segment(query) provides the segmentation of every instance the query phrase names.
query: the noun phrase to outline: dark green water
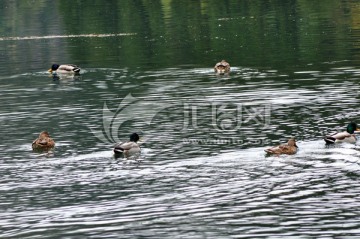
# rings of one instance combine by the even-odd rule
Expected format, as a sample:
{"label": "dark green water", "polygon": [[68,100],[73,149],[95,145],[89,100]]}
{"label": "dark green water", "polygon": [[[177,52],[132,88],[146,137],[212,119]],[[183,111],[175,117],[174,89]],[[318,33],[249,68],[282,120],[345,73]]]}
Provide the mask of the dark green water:
{"label": "dark green water", "polygon": [[[144,1],[27,1],[0,1],[0,136],[0,238],[295,238],[359,237],[360,145],[344,144],[329,148],[324,146],[323,135],[343,129],[351,121],[360,121],[360,84],[360,4],[356,1]],[[112,148],[117,141],[126,140],[133,131],[143,134],[141,158],[137,161],[113,157]],[[265,157],[264,148],[287,141],[292,135],[298,140],[299,152],[294,156]],[[42,130],[48,130],[56,142],[56,149],[49,153],[32,153],[31,143]],[[82,67],[82,76],[53,78],[46,70],[53,64],[73,63]],[[215,76],[213,66],[223,58],[230,62],[232,71],[229,76]]]}

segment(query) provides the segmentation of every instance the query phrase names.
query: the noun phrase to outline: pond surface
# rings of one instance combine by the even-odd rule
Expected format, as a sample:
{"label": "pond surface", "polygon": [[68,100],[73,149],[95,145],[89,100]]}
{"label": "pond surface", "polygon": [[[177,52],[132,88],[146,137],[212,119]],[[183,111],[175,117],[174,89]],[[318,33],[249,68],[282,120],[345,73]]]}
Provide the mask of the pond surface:
{"label": "pond surface", "polygon": [[[4,1],[0,3],[0,136],[0,229],[0,238],[284,238],[360,237],[360,187],[360,143],[325,147],[323,135],[343,130],[350,121],[360,122],[360,17],[360,4],[356,1],[212,1],[91,1]],[[135,160],[113,157],[112,148],[117,141],[127,140],[132,131],[141,133],[141,157]],[[287,141],[291,137],[296,137],[299,151],[293,156],[266,157],[264,149]],[[53,77],[46,71],[54,63],[72,63],[82,67],[82,75],[74,77]],[[51,152],[35,153],[30,145],[42,130],[48,130],[56,142],[56,148]],[[214,75],[213,65],[224,58],[231,64],[231,74],[223,76]]]}

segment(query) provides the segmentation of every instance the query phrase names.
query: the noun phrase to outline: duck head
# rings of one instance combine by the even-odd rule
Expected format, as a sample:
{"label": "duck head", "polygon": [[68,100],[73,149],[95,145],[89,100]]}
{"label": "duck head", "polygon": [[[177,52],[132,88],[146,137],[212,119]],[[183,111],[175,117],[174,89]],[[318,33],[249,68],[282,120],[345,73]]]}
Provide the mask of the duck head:
{"label": "duck head", "polygon": [[288,141],[288,145],[291,146],[295,146],[297,149],[298,147],[296,144],[295,138],[290,138]]}
{"label": "duck head", "polygon": [[351,134],[354,134],[355,131],[360,131],[360,129],[358,128],[356,123],[354,122],[352,122],[348,124],[346,131]]}
{"label": "duck head", "polygon": [[39,138],[46,138],[50,137],[49,133],[47,131],[43,131],[39,134]]}
{"label": "duck head", "polygon": [[57,70],[59,67],[59,65],[57,64],[53,64],[49,70],[47,71],[51,73],[52,73],[52,72]]}
{"label": "duck head", "polygon": [[130,136],[130,141],[135,142],[139,141],[139,139],[140,139],[138,134],[136,133],[132,133]]}

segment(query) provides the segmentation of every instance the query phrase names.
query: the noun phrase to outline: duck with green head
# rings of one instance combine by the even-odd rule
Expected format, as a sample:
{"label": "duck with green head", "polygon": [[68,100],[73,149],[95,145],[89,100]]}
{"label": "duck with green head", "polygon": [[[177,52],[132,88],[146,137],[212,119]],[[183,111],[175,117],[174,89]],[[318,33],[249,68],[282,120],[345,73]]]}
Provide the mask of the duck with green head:
{"label": "duck with green head", "polygon": [[136,133],[132,133],[130,136],[130,141],[116,144],[113,150],[116,156],[117,155],[123,155],[127,157],[129,156],[140,152],[140,147],[137,142],[138,142],[140,138],[138,134]]}
{"label": "duck with green head", "polygon": [[347,125],[346,131],[342,132],[335,133],[327,136],[324,139],[327,145],[328,144],[340,143],[344,142],[351,143],[356,143],[357,140],[355,134],[353,133],[358,132],[360,131],[360,130],[355,122],[352,122]]}
{"label": "duck with green head", "polygon": [[285,154],[291,155],[296,153],[298,148],[298,147],[296,144],[295,138],[290,138],[286,144],[281,144],[281,145],[266,149],[265,150],[266,153],[268,154],[272,154],[276,155]]}

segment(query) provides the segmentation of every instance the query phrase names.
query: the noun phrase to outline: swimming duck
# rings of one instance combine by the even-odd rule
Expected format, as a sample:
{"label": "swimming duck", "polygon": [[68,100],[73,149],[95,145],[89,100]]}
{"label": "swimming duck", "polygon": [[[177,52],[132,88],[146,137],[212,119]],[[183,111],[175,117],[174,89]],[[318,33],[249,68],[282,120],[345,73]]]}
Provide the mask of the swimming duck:
{"label": "swimming duck", "polygon": [[269,154],[274,154],[278,155],[283,154],[287,154],[292,155],[290,154],[295,154],[297,151],[298,146],[296,144],[295,138],[290,138],[287,143],[288,144],[282,144],[278,146],[273,147],[268,149],[265,149],[265,152]]}
{"label": "swimming duck", "polygon": [[225,74],[230,72],[230,64],[224,60],[223,60],[220,62],[216,63],[216,65],[214,67],[215,72],[218,74]]}
{"label": "swimming duck", "polygon": [[140,139],[138,134],[136,133],[132,133],[130,136],[130,141],[129,141],[122,143],[116,144],[113,150],[116,155],[122,154],[126,156],[128,156],[131,154],[139,153],[140,151],[140,147],[137,143],[139,140]]}
{"label": "swimming duck", "polygon": [[347,125],[346,131],[332,134],[325,137],[324,139],[327,145],[328,144],[339,143],[343,142],[352,143],[356,143],[356,137],[354,133],[356,131],[360,131],[360,130],[355,122],[352,122]]}
{"label": "swimming duck", "polygon": [[53,148],[55,145],[55,143],[53,139],[52,139],[47,131],[42,131],[39,135],[39,137],[33,141],[32,146],[33,149],[36,150],[41,150]]}
{"label": "swimming duck", "polygon": [[53,64],[51,68],[47,71],[53,74],[58,73],[64,73],[79,74],[81,69],[78,66],[70,64],[62,64],[64,65]]}

